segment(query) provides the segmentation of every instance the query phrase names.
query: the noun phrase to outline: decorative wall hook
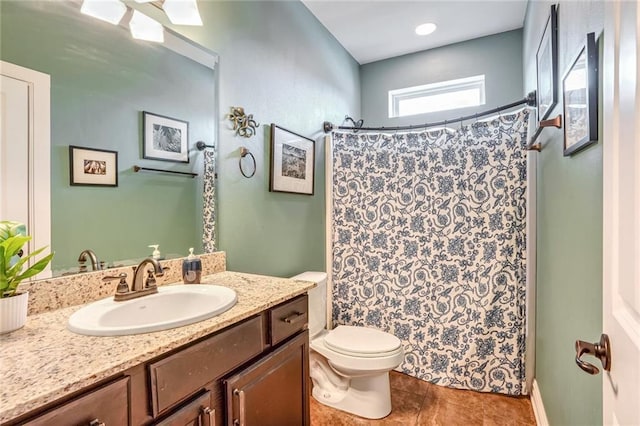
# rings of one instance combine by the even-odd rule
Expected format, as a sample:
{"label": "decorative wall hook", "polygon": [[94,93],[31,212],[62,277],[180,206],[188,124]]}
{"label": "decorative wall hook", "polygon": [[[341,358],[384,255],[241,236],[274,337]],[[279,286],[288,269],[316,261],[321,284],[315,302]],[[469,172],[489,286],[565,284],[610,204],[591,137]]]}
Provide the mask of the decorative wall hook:
{"label": "decorative wall hook", "polygon": [[255,121],[252,114],[246,115],[243,107],[231,107],[230,110],[231,111],[226,117],[232,122],[233,126],[233,131],[234,129],[237,135],[248,138],[253,136],[256,132],[256,128],[261,125]]}

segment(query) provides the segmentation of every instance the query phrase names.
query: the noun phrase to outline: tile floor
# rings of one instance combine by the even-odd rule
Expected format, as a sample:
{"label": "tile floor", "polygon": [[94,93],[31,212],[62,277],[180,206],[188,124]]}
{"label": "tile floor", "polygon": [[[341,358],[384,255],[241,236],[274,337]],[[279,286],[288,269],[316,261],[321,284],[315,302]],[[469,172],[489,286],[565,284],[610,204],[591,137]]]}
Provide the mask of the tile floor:
{"label": "tile floor", "polygon": [[380,420],[367,420],[320,404],[311,396],[311,426],[352,426],[375,425],[420,426],[427,425],[456,426],[487,426],[491,425],[524,426],[536,424],[529,397],[514,397],[448,388],[431,384],[392,370],[390,378],[393,410],[389,416]]}

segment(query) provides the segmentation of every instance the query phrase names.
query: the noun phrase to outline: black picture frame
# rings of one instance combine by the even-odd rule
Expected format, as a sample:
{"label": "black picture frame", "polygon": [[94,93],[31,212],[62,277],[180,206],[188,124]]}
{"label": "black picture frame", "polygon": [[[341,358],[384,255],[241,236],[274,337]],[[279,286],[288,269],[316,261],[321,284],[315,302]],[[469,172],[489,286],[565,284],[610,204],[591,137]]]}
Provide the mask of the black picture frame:
{"label": "black picture frame", "polygon": [[186,121],[145,111],[143,111],[143,158],[148,159],[184,163],[189,163],[189,123]]}
{"label": "black picture frame", "polygon": [[70,186],[97,186],[118,187],[118,155],[117,151],[92,148],[70,145],[69,150]]}
{"label": "black picture frame", "polygon": [[562,81],[564,124],[564,156],[570,156],[598,141],[598,52],[595,33],[588,33],[585,42],[581,47],[573,62],[565,74]]}
{"label": "black picture frame", "polygon": [[315,141],[311,139],[271,123],[271,130],[270,176],[269,191],[301,194],[308,195],[314,195],[315,155]]}
{"label": "black picture frame", "polygon": [[550,11],[536,55],[537,99],[537,110],[538,121],[546,120],[557,103],[558,83],[558,60],[557,55],[558,45],[557,36],[558,26],[557,5],[551,5]]}

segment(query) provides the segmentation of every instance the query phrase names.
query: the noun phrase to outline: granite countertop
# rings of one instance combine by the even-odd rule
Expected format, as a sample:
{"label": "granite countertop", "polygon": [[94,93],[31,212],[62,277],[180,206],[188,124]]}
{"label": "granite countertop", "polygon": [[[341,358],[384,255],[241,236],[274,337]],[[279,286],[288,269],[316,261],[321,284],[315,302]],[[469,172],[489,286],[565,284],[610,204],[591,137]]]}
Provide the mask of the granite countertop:
{"label": "granite countertop", "polygon": [[127,336],[101,337],[78,335],[67,330],[67,321],[70,315],[85,305],[74,306],[29,316],[26,325],[21,329],[0,337],[0,424],[50,402],[135,366],[185,344],[224,328],[307,291],[316,285],[309,282],[226,271],[202,278],[203,283],[223,285],[237,291],[237,304],[229,310],[213,318],[183,327],[157,332]]}

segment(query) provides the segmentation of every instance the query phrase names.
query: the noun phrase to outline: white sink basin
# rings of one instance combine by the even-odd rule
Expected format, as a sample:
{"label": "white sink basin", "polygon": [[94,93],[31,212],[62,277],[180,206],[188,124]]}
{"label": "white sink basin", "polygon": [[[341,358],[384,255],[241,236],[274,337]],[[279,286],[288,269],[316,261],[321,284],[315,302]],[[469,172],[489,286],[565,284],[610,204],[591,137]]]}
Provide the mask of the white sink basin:
{"label": "white sink basin", "polygon": [[68,330],[79,334],[97,336],[115,336],[137,334],[158,331],[183,326],[204,320],[222,313],[234,306],[237,300],[236,292],[229,288],[216,285],[186,285],[164,286],[158,288],[158,293],[126,301],[115,302],[112,297],[94,302],[82,308],[70,316],[68,323]]}

